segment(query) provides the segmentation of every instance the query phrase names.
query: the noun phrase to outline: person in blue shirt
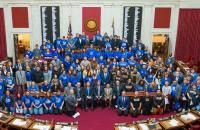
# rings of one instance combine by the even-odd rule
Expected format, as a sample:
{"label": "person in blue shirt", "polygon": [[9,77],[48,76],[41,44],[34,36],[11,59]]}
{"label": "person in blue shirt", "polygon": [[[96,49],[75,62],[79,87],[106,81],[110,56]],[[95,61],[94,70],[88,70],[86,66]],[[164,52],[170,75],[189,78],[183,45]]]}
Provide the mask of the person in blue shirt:
{"label": "person in blue shirt", "polygon": [[31,96],[29,91],[28,91],[25,93],[27,94],[22,97],[23,112],[25,115],[28,114],[33,114],[33,103],[32,105],[33,101],[33,97]]}
{"label": "person in blue shirt", "polygon": [[139,69],[139,73],[140,73],[142,79],[144,79],[144,77],[146,77],[148,73],[146,66],[147,65],[142,65],[142,67],[143,68]]}
{"label": "person in blue shirt", "polygon": [[42,115],[44,113],[43,110],[43,101],[42,97],[39,96],[39,93],[36,93],[36,97],[33,98],[33,110],[35,115],[39,115],[37,114]]}
{"label": "person in blue shirt", "polygon": [[66,50],[68,42],[68,41],[64,36],[61,42],[61,48],[64,50]]}
{"label": "person in blue shirt", "polygon": [[39,92],[39,88],[38,85],[36,85],[34,81],[33,83],[32,81],[31,86],[27,86],[27,90],[31,93],[38,93]]}
{"label": "person in blue shirt", "polygon": [[4,79],[1,73],[2,73],[0,70],[0,103],[1,101],[1,100],[4,94],[5,88]]}
{"label": "person in blue shirt", "polygon": [[105,53],[105,58],[108,59],[114,58],[114,56],[112,48],[111,48],[106,52]]}
{"label": "person in blue shirt", "polygon": [[55,41],[56,49],[61,49],[62,48],[61,43],[62,41],[59,36]]}
{"label": "person in blue shirt", "polygon": [[70,56],[66,55],[65,59],[64,60],[64,64],[66,71],[67,73],[71,65],[71,61]]}
{"label": "person in blue shirt", "polygon": [[120,61],[122,56],[122,52],[118,49],[120,48],[116,48],[116,50],[113,55],[115,56],[113,57],[117,59],[117,61]]}
{"label": "person in blue shirt", "polygon": [[22,98],[20,93],[18,93],[16,98],[15,101],[15,105],[16,109],[15,107],[15,112],[18,114],[23,114],[23,109],[22,102]]}
{"label": "person in blue shirt", "polygon": [[144,52],[140,46],[136,52],[136,56],[140,59],[141,59],[144,53]]}
{"label": "person in blue shirt", "polygon": [[51,92],[51,87],[50,82],[49,84],[47,80],[46,79],[42,85],[41,90],[41,92],[46,92],[44,93],[48,92]]}
{"label": "person in blue shirt", "polygon": [[165,62],[165,65],[168,66],[169,66],[169,65],[174,63],[175,59],[172,55],[172,52],[167,58]]}
{"label": "person in blue shirt", "polygon": [[99,31],[97,31],[97,34],[95,36],[95,44],[99,45],[97,44],[100,42],[102,42],[103,38]]}
{"label": "person in blue shirt", "polygon": [[12,94],[14,91],[14,87],[15,83],[14,82],[14,78],[12,77],[10,72],[7,72],[7,76],[5,78],[6,90],[9,90]]}
{"label": "person in blue shirt", "polygon": [[198,77],[198,73],[194,71],[196,70],[192,69],[191,71],[191,75],[193,78],[192,82],[195,83],[196,82]]}
{"label": "person in blue shirt", "polygon": [[112,44],[112,43],[109,38],[106,38],[105,45],[105,50],[107,51],[111,48]]}
{"label": "person in blue shirt", "polygon": [[59,89],[56,96],[54,96],[54,113],[57,114],[62,114],[63,112],[64,98],[65,97],[61,95],[61,91]]}
{"label": "person in blue shirt", "polygon": [[106,61],[103,56],[100,56],[100,57],[97,61],[99,65],[106,65]]}
{"label": "person in blue shirt", "polygon": [[157,82],[151,82],[149,86],[148,84],[147,90],[149,93],[153,92],[157,92],[158,88],[157,84],[155,83]]}
{"label": "person in blue shirt", "polygon": [[76,70],[74,70],[72,75],[71,76],[71,80],[72,86],[76,86],[77,82],[79,82]]}
{"label": "person in blue shirt", "polygon": [[182,87],[181,94],[181,105],[183,109],[183,111],[187,110],[188,108],[188,101],[187,92],[189,87],[188,82],[188,80],[186,79],[184,79],[183,84],[180,86]]}
{"label": "person in blue shirt", "polygon": [[11,92],[7,90],[5,96],[2,97],[2,106],[3,110],[7,111],[8,112],[14,112],[14,97],[9,93]]}
{"label": "person in blue shirt", "polygon": [[170,78],[168,73],[166,71],[164,77],[161,78],[161,88],[163,85],[164,87],[165,81],[169,81],[168,82],[170,85],[172,83],[172,79]]}
{"label": "person in blue shirt", "polygon": [[83,46],[87,44],[86,43],[88,42],[88,39],[86,35],[85,36],[85,32],[82,32],[81,38]]}
{"label": "person in blue shirt", "polygon": [[122,58],[118,65],[120,66],[118,67],[123,67],[128,68],[129,66],[127,62],[126,62],[124,58]]}
{"label": "person in blue shirt", "polygon": [[136,91],[140,92],[138,91],[144,91],[146,86],[145,85],[145,81],[144,80],[140,80],[138,84],[136,85],[135,90]]}
{"label": "person in blue shirt", "polygon": [[49,91],[48,93],[47,91],[46,96],[44,99],[43,103],[44,109],[44,113],[47,114],[53,114],[53,110],[55,110],[53,108],[54,104],[53,97],[51,97],[51,93]]}
{"label": "person in blue shirt", "polygon": [[146,76],[146,80],[149,84],[150,83],[154,81],[154,77],[155,75],[152,69],[149,69],[148,71],[148,75]]}
{"label": "person in blue shirt", "polygon": [[43,53],[43,57],[46,59],[52,59],[53,58],[53,54],[51,53],[49,49],[45,49],[47,50]]}
{"label": "person in blue shirt", "polygon": [[48,40],[45,45],[47,49],[52,50],[53,50],[53,44],[49,41],[51,40]]}
{"label": "person in blue shirt", "polygon": [[84,80],[84,84],[86,84],[88,81],[91,85],[92,87],[94,84],[94,80],[90,71],[89,73],[88,71],[87,75]]}
{"label": "person in blue shirt", "polygon": [[120,48],[123,49],[128,49],[128,43],[126,38],[123,38],[120,44]]}
{"label": "person in blue shirt", "polygon": [[24,57],[28,56],[29,59],[32,59],[33,57],[33,53],[30,49],[30,47],[28,47],[26,52],[24,53]]}
{"label": "person in blue shirt", "polygon": [[27,65],[26,68],[25,75],[26,73],[26,80],[27,86],[30,86],[31,85],[32,77],[32,72],[30,68],[31,67]]}
{"label": "person in blue shirt", "polygon": [[68,77],[67,73],[66,75],[66,71],[62,71],[64,72],[60,75],[59,80],[59,81],[61,88],[65,88],[67,85],[67,83],[71,80],[69,78],[71,77]]}
{"label": "person in blue shirt", "polygon": [[95,49],[94,49],[92,44],[91,43],[90,48],[87,49],[87,58],[90,60],[94,59],[92,58],[95,57],[96,53],[95,55],[96,51]]}

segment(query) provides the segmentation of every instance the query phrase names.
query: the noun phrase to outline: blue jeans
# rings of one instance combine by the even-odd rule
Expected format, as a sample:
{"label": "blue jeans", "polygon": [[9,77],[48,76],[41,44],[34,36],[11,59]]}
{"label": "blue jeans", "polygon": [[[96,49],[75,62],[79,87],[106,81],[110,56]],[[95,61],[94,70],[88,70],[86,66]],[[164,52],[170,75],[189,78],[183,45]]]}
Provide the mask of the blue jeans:
{"label": "blue jeans", "polygon": [[23,109],[23,112],[25,115],[28,114],[32,115],[33,113],[33,109],[31,108],[26,108],[28,109]]}
{"label": "blue jeans", "polygon": [[48,109],[44,108],[44,113],[47,114],[53,114],[53,108],[46,110]]}
{"label": "blue jeans", "polygon": [[34,108],[34,114],[37,115],[39,114],[40,115],[44,113],[43,111],[43,107],[39,107],[41,108]]}
{"label": "blue jeans", "polygon": [[5,107],[5,108],[7,112],[11,112],[11,113],[15,112],[15,111],[14,107]]}

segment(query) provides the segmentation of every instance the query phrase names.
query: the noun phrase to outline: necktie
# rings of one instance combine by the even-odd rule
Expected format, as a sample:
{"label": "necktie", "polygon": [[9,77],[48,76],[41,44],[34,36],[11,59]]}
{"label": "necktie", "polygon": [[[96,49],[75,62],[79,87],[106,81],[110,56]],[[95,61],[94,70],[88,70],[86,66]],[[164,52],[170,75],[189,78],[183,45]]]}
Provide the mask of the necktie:
{"label": "necktie", "polygon": [[88,97],[90,95],[89,88],[87,89],[88,91]]}
{"label": "necktie", "polygon": [[98,87],[98,94],[100,97],[100,87]]}

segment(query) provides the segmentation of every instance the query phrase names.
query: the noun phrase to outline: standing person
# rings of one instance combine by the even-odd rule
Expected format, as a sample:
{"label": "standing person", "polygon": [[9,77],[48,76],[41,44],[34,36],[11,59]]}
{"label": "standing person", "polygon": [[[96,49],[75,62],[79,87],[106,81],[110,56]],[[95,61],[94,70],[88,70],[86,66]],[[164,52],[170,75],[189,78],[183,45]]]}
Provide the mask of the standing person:
{"label": "standing person", "polygon": [[64,97],[61,95],[61,91],[59,90],[58,89],[56,96],[54,96],[54,113],[57,114],[62,114],[63,112],[64,101]]}
{"label": "standing person", "polygon": [[39,86],[41,86],[43,81],[44,81],[44,76],[42,70],[41,71],[40,66],[37,66],[35,71],[33,71],[32,76],[32,80]]}
{"label": "standing person", "polygon": [[153,103],[153,99],[154,98],[150,97],[149,92],[146,92],[145,95],[142,100],[142,114],[146,115],[150,115],[152,112]]}
{"label": "standing person", "polygon": [[117,99],[117,112],[119,116],[123,115],[123,113],[126,117],[128,115],[129,111],[130,102],[129,97],[126,96],[126,92],[124,91],[122,91],[122,95]]}
{"label": "standing person", "polygon": [[76,108],[78,105],[74,92],[74,91],[75,90],[71,89],[69,94],[66,98],[66,103],[65,101],[66,105],[66,110],[67,108],[66,114],[69,116],[73,116],[76,112]]}
{"label": "standing person", "polygon": [[111,87],[110,88],[110,84],[106,84],[106,88],[105,86],[104,91],[103,98],[104,96],[105,105],[111,107],[111,103],[113,95],[113,91]]}
{"label": "standing person", "polygon": [[39,48],[38,44],[36,44],[34,49],[33,50],[33,56],[36,58],[40,58],[42,53],[40,49]]}
{"label": "standing person", "polygon": [[176,107],[177,102],[179,104],[180,104],[181,90],[182,92],[181,84],[180,86],[177,82],[179,81],[175,80],[174,80],[171,86],[171,94],[172,98],[173,106],[176,111],[181,111],[181,108],[180,107]]}
{"label": "standing person", "polygon": [[18,93],[15,101],[15,105],[16,107],[15,112],[18,114],[22,114],[23,112],[22,99],[21,95],[22,94]]}
{"label": "standing person", "polygon": [[26,79],[26,75],[25,71],[22,70],[22,66],[20,66],[18,71],[16,73],[16,80],[17,90],[15,90],[19,92],[17,93],[22,93],[25,89]]}
{"label": "standing person", "polygon": [[26,68],[26,73],[25,71],[26,75],[26,85],[29,86],[31,85],[32,77],[32,72],[30,68],[31,67],[27,65]]}
{"label": "standing person", "polygon": [[95,107],[98,105],[103,106],[103,86],[101,86],[101,81],[98,80],[97,83],[94,88],[94,99]]}
{"label": "standing person", "polygon": [[7,89],[8,90],[12,93],[14,93],[14,87],[15,83],[14,85],[15,81],[14,83],[14,78],[12,77],[10,72],[7,72],[7,76],[5,77],[5,81]]}
{"label": "standing person", "polygon": [[2,97],[2,105],[4,110],[8,112],[14,112],[14,97],[9,93],[11,92],[7,90],[5,96]]}
{"label": "standing person", "polygon": [[104,68],[103,72],[100,73],[100,74],[102,85],[106,86],[105,85],[110,82],[110,74],[107,69],[108,68]]}
{"label": "standing person", "polygon": [[46,93],[46,98],[45,96],[43,104],[44,108],[44,113],[47,114],[52,114],[54,110],[53,108],[54,104],[53,101],[53,97],[51,97],[51,93],[49,92]]}
{"label": "standing person", "polygon": [[140,97],[138,96],[138,92],[136,91],[134,96],[130,103],[131,109],[131,113],[132,117],[138,117],[136,116],[140,115],[141,111],[141,108],[142,106]]}

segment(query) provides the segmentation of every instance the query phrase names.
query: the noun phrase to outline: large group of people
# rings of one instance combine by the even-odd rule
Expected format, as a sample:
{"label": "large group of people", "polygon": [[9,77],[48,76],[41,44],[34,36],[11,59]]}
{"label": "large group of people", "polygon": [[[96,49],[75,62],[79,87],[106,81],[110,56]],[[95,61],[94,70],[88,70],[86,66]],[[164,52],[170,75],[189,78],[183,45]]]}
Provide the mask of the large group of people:
{"label": "large group of people", "polygon": [[[78,34],[74,37],[71,35],[62,38],[58,38],[52,43],[49,41],[44,42],[40,47],[37,43],[33,50],[27,49],[22,60],[18,59],[14,65],[10,62],[0,68],[0,98],[2,109],[11,112],[29,114],[60,114],[65,112],[71,117],[76,111],[76,106],[88,111],[88,109],[93,110],[98,107],[108,107],[117,110],[118,115],[123,115],[127,116],[129,113],[134,117],[143,114],[161,114],[172,111],[184,111],[190,109],[197,109],[199,105],[200,93],[200,79],[197,72],[193,69],[185,73],[182,72],[179,67],[175,68],[173,55],[169,55],[165,60],[158,56],[155,51],[152,55],[146,46],[140,40],[136,43],[128,43],[125,37],[121,39],[118,35],[110,36],[106,33],[102,36],[98,31],[91,40],[84,34]],[[127,96],[127,92],[132,92],[134,96]],[[139,94],[143,91],[143,95]]]}

